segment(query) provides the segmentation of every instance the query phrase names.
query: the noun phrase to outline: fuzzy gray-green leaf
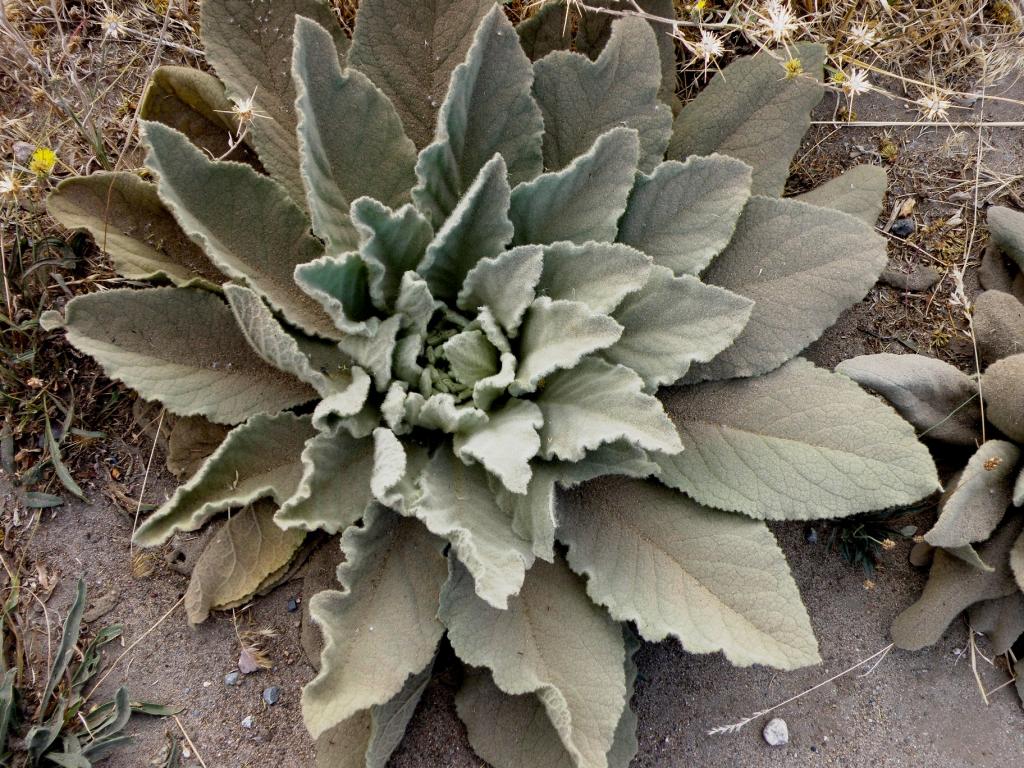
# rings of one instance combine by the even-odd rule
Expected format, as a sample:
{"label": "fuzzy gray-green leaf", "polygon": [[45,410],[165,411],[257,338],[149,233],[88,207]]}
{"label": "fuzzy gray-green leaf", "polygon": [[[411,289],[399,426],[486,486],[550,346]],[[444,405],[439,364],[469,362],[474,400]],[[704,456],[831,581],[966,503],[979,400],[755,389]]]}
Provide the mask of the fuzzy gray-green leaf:
{"label": "fuzzy gray-green leaf", "polygon": [[314,435],[308,417],[298,417],[286,413],[271,417],[258,415],[233,430],[191,479],[177,488],[171,498],[147,519],[135,534],[135,540],[142,545],[153,545],[165,541],[175,532],[196,530],[217,513],[231,508],[244,506],[262,498],[269,497],[280,503],[288,499],[299,485],[302,469],[298,457],[306,440]]}
{"label": "fuzzy gray-green leaf", "polygon": [[882,210],[887,186],[887,174],[883,167],[864,164],[856,166],[810,191],[798,196],[797,200],[821,207],[836,209],[860,219],[870,226],[874,226]]}
{"label": "fuzzy gray-green leaf", "polygon": [[675,273],[697,275],[728,245],[742,211],[750,195],[751,168],[741,161],[715,154],[708,157],[688,157],[685,163],[667,161],[658,165],[650,175],[642,174],[638,176],[619,226],[618,241],[635,247],[653,258],[655,263],[669,268]]}
{"label": "fuzzy gray-green leaf", "polygon": [[540,448],[540,440],[537,431],[543,423],[543,418],[540,410],[535,403],[526,400],[512,399],[500,409],[490,412],[487,422],[456,435],[454,439],[454,451],[461,459],[478,461],[510,491],[519,494],[526,493],[532,475],[531,462]]}
{"label": "fuzzy gray-green leaf", "polygon": [[661,69],[659,50],[651,27],[642,19],[628,16],[614,21],[610,39],[595,62],[580,54],[558,50],[535,63],[534,93],[544,118],[544,168],[550,171],[559,170],[587,151],[597,138],[612,128],[622,126],[637,129],[640,139],[640,169],[649,173],[663,158],[672,130],[671,109],[660,101]]}
{"label": "fuzzy gray-green leaf", "polygon": [[159,123],[143,123],[143,136],[148,147],[147,166],[159,175],[158,192],[185,232],[202,246],[210,260],[225,274],[248,285],[302,330],[329,338],[338,337],[337,331],[319,305],[297,287],[293,279],[294,266],[317,258],[322,252],[322,245],[308,232],[309,224],[304,213],[287,195],[280,185],[245,165],[209,159],[182,134]]}
{"label": "fuzzy gray-green leaf", "polygon": [[579,245],[566,241],[543,246],[543,271],[537,286],[538,294],[552,299],[579,302],[587,305],[596,313],[611,314],[627,295],[642,288],[651,274],[651,259],[634,248],[621,244],[589,241]]}
{"label": "fuzzy gray-green leaf", "polygon": [[1024,213],[1001,206],[992,206],[987,211],[986,215],[992,241],[1000,251],[1013,260],[1020,269],[1024,271]]}
{"label": "fuzzy gray-green leaf", "polygon": [[468,273],[458,295],[458,306],[469,311],[486,305],[507,333],[514,336],[518,331],[523,315],[535,297],[535,289],[545,266],[544,254],[538,246],[520,246],[504,252],[497,256],[481,259]]}
{"label": "fuzzy gray-green leaf", "polygon": [[433,237],[433,231],[430,225],[411,204],[404,205],[396,211],[369,197],[365,197],[354,201],[351,207],[351,219],[361,239],[360,253],[368,269],[370,293],[374,304],[381,310],[392,310],[401,291],[402,281],[406,272],[417,269],[423,260],[426,250]]}
{"label": "fuzzy gray-green leaf", "polygon": [[350,250],[358,245],[357,231],[349,219],[349,205],[358,198],[367,196],[394,208],[409,200],[409,192],[415,181],[416,148],[403,132],[401,120],[390,101],[363,73],[349,67],[343,72],[337,60],[335,44],[327,30],[310,20],[298,16],[296,23],[292,68],[297,96],[298,132],[300,163],[313,228],[333,252]]}
{"label": "fuzzy gray-green leaf", "polygon": [[916,502],[939,488],[938,477],[928,450],[917,440],[914,430],[889,407],[844,377],[797,358],[773,373],[761,377],[680,388],[664,394],[665,407],[675,422],[686,450],[673,456],[655,456],[664,482],[689,494],[702,504],[763,519],[813,519],[844,516]]}
{"label": "fuzzy gray-green leaf", "polygon": [[[820,83],[826,51],[822,45],[799,43],[777,53],[766,51],[736,60],[717,75],[682,111],[676,120],[668,153],[669,158],[683,159],[691,155],[707,155],[716,152],[744,161],[753,167],[753,195],[781,196],[788,175],[790,163],[810,125],[810,112],[825,92]],[[805,76],[790,79],[775,55],[785,59],[793,57],[801,61]]]}
{"label": "fuzzy gray-green leaf", "polygon": [[560,171],[544,174],[515,188],[512,193],[510,217],[515,228],[515,244],[546,244],[565,241],[583,244],[588,241],[610,242],[615,240],[618,221],[625,209],[628,196],[633,184],[639,153],[639,137],[634,129],[614,128],[598,138],[590,150]]}
{"label": "fuzzy gray-green leaf", "polygon": [[64,326],[71,345],[95,358],[110,378],[123,382],[145,398],[163,403],[173,413],[184,416],[202,415],[217,423],[235,424],[261,412],[276,412],[315,399],[314,389],[266,363],[251,350],[227,305],[214,294],[189,288],[156,288],[144,290],[120,289],[79,296],[67,304]]}

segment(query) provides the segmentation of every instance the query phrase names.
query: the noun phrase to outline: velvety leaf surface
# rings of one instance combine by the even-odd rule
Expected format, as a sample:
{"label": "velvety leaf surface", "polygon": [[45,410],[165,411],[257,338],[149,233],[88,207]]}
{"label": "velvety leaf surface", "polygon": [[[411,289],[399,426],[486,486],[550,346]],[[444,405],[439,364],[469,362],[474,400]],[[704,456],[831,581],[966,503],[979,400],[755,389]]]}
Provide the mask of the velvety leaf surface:
{"label": "velvety leaf surface", "polygon": [[549,377],[536,401],[544,416],[544,425],[541,431],[541,457],[578,461],[587,451],[609,442],[624,439],[647,450],[675,453],[682,449],[679,437],[657,398],[643,392],[643,381],[631,370],[593,358],[585,358],[575,368],[556,372]]}
{"label": "velvety leaf surface", "polygon": [[402,290],[402,282],[407,271],[418,269],[433,235],[432,227],[412,205],[404,205],[395,211],[373,199],[364,197],[354,201],[351,210],[352,221],[362,241],[360,253],[367,266],[369,279],[369,288],[373,302],[379,309],[392,309]]}
{"label": "velvety leaf surface", "polygon": [[1014,441],[1024,444],[1024,354],[1018,354],[1003,359],[988,367],[981,378],[981,386],[985,401],[985,414],[988,420]]}
{"label": "velvety leaf surface", "polygon": [[307,418],[285,413],[270,417],[260,414],[232,430],[195,475],[176,489],[173,495],[138,528],[134,541],[149,546],[164,543],[174,532],[197,530],[214,515],[231,508],[244,506],[265,497],[269,497],[279,504],[291,497],[300,481],[302,468],[298,459],[304,443],[314,434]]}
{"label": "velvety leaf surface", "polygon": [[637,178],[618,229],[618,241],[634,246],[677,274],[699,274],[729,243],[741,213],[750,195],[751,168],[741,161],[719,155],[707,157],[688,157],[685,162],[667,161],[658,165],[650,175],[641,174]]}
{"label": "velvety leaf surface", "polygon": [[609,242],[614,241],[617,229],[616,223],[626,208],[626,201],[632,187],[639,153],[638,133],[628,128],[615,128],[600,137],[589,151],[558,172],[546,173],[527,183],[521,184],[512,191],[510,218],[515,226],[515,244],[545,244],[566,241],[582,244],[588,241]]}
{"label": "velvety leaf surface", "polygon": [[654,33],[643,19],[628,17],[614,21],[609,41],[595,62],[580,54],[562,51],[552,53],[535,63],[534,93],[542,113],[545,127],[544,142],[544,169],[551,171],[563,168],[589,149],[598,137],[614,127],[622,126],[637,129],[640,140],[640,170],[648,172],[663,158],[672,130],[671,109],[659,100],[661,81],[661,63]]}
{"label": "velvety leaf surface", "polygon": [[976,602],[1004,597],[1019,590],[1009,566],[1009,552],[1020,533],[1023,521],[1018,517],[1013,517],[1000,527],[989,541],[978,548],[982,559],[994,567],[991,572],[981,571],[940,549],[936,551],[928,581],[918,601],[901,613],[896,619],[890,631],[897,647],[907,650],[918,650],[938,641],[949,625],[961,612]]}
{"label": "velvety leaf surface", "polygon": [[884,167],[862,164],[854,167],[810,191],[798,196],[796,200],[817,206],[835,209],[856,217],[870,226],[874,226],[882,210],[887,184],[887,176]]}
{"label": "velvety leaf surface", "polygon": [[520,246],[504,252],[497,256],[480,259],[467,275],[458,295],[458,307],[470,311],[486,305],[508,334],[513,335],[517,333],[523,315],[535,297],[535,288],[546,265],[545,254],[539,246]]}
{"label": "velvety leaf surface", "polygon": [[308,232],[309,223],[302,211],[274,181],[241,164],[210,160],[182,134],[159,123],[143,123],[143,135],[149,150],[146,161],[148,167],[159,175],[158,192],[185,232],[202,246],[207,256],[226,275],[244,283],[265,298],[291,322],[306,332],[334,339],[339,335],[320,306],[298,288],[293,278],[294,266],[316,259],[322,252],[322,245]]}
{"label": "velvety leaf surface", "polygon": [[993,654],[1000,655],[1006,653],[1024,632],[1024,594],[1016,592],[1006,597],[984,601],[971,607],[969,611],[969,623],[974,630],[988,636]]}
{"label": "velvety leaf surface", "polygon": [[354,361],[371,375],[379,392],[385,391],[391,379],[394,354],[397,336],[401,327],[401,316],[393,315],[375,326],[370,335],[364,336],[349,335],[344,337],[338,344],[339,348]]}
{"label": "velvety leaf surface", "polygon": [[495,684],[508,695],[536,694],[576,766],[605,768],[618,722],[626,706],[625,653],[620,629],[602,609],[589,601],[581,579],[571,572],[560,557],[553,563],[538,561],[530,571],[520,593],[509,600],[508,610],[499,610],[483,602],[474,591],[472,577],[458,561],[451,561],[451,575],[443,591],[439,615],[455,652],[465,663],[490,668]]}
{"label": "velvety leaf surface", "polygon": [[257,4],[251,0],[213,0],[203,4],[201,10],[201,29],[206,57],[225,85],[228,96],[238,105],[251,99],[253,108],[262,116],[252,122],[250,130],[262,164],[276,180],[282,183],[295,203],[301,205],[304,199],[297,147],[295,103],[296,95],[290,69],[296,16],[303,16],[311,19],[332,32],[337,48],[337,56],[342,57],[348,42],[328,4],[322,0],[278,0]]}
{"label": "velvety leaf surface", "polygon": [[911,428],[886,405],[845,378],[798,359],[763,377],[680,388],[662,393],[665,406],[679,430],[685,450],[673,456],[652,456],[660,464],[662,480],[706,505],[763,519],[813,519],[845,516],[914,502],[940,488],[932,459]]}
{"label": "velvety leaf surface", "polygon": [[572,43],[572,29],[566,18],[566,8],[562,2],[549,2],[539,7],[534,14],[517,25],[516,29],[522,47],[531,61],[536,61],[553,51],[568,50]]}
{"label": "velvety leaf surface", "polygon": [[683,159],[691,155],[707,155],[716,152],[744,161],[753,167],[753,195],[781,196],[789,171],[789,165],[810,125],[810,112],[820,101],[824,91],[821,82],[826,50],[818,44],[801,43],[791,46],[790,54],[783,50],[776,52],[783,60],[792,55],[800,60],[808,77],[788,79],[782,65],[766,51],[738,59],[717,74],[705,88],[682,111],[676,120],[668,153],[668,158]]}
{"label": "velvety leaf surface", "polygon": [[454,451],[462,460],[476,460],[502,482],[507,489],[516,494],[526,493],[531,477],[530,461],[540,449],[540,439],[537,433],[543,422],[541,411],[534,402],[512,399],[500,409],[490,413],[487,422],[456,436],[454,440]]}
{"label": "velvety leaf surface", "polygon": [[377,328],[378,321],[371,320],[373,311],[370,289],[370,278],[367,264],[357,252],[334,256],[326,255],[298,265],[293,269],[293,281],[298,288],[320,306],[336,328],[350,335],[367,335]]}
{"label": "velvety leaf surface", "polygon": [[47,213],[68,229],[88,231],[100,249],[110,255],[115,271],[123,277],[140,280],[165,279],[177,285],[219,285],[225,278],[182,230],[158,197],[155,185],[144,181],[134,174],[125,172],[99,172],[90,176],[69,178],[61,182],[47,200]]}
{"label": "velvety leaf surface", "polygon": [[358,245],[357,233],[349,218],[349,205],[358,198],[368,196],[388,206],[395,207],[409,200],[409,192],[415,181],[416,148],[403,132],[401,120],[390,101],[364,74],[350,67],[343,72],[337,59],[335,44],[328,31],[311,20],[299,17],[296,22],[292,69],[297,97],[299,159],[313,230],[325,241],[332,252],[351,250]]}
{"label": "velvety leaf surface", "polygon": [[220,528],[207,545],[196,561],[185,597],[185,609],[190,623],[199,624],[206,620],[211,610],[222,610],[242,604],[253,596],[268,577],[287,566],[305,538],[305,531],[284,531],[274,523],[275,506],[268,502],[258,502],[234,513]]}
{"label": "velvety leaf surface", "polygon": [[946,362],[922,355],[899,355],[884,353],[856,357],[842,362],[836,367],[837,371],[881,395],[907,420],[918,429],[923,438],[965,445],[974,445],[982,432],[976,385],[966,374]]}
{"label": "velvety leaf surface", "polygon": [[1024,592],[1024,535],[1020,535],[1014,542],[1010,550],[1009,563],[1017,584],[1020,589]]}
{"label": "velvety leaf surface", "polygon": [[314,389],[267,364],[252,351],[227,305],[214,294],[185,288],[156,288],[143,290],[119,289],[75,297],[67,306],[64,323],[69,341],[79,350],[94,357],[110,378],[123,382],[147,399],[158,400],[177,415],[202,415],[217,423],[236,424],[257,413],[280,411],[315,398]]}
{"label": "velvety leaf surface", "polygon": [[454,208],[461,193],[467,190],[484,167],[497,154],[502,155],[512,185],[535,178],[542,170],[541,137],[544,127],[540,111],[530,92],[534,71],[520,46],[513,27],[499,7],[493,7],[478,28],[465,61],[455,69],[447,95],[439,113],[434,143],[421,153],[416,169],[419,184],[413,192],[414,200],[436,227]]}
{"label": "velvety leaf surface", "polygon": [[707,508],[674,491],[648,481],[608,478],[586,484],[559,509],[558,538],[569,546],[568,561],[573,570],[586,576],[588,594],[618,621],[635,621],[643,638],[654,643],[673,635],[690,653],[722,652],[735,665],[765,664],[788,670],[820,662],[813,630],[782,552],[764,523]]}
{"label": "velvety leaf surface", "polygon": [[500,609],[506,608],[509,597],[516,594],[533,559],[529,543],[512,532],[507,516],[497,504],[488,483],[487,472],[479,465],[465,465],[445,446],[437,450],[424,471],[420,481],[422,494],[410,511],[425,523],[432,533],[450,540],[454,553],[472,575],[478,593],[483,601]]}
{"label": "velvety leaf surface", "polygon": [[418,674],[432,659],[444,629],[436,617],[439,593],[446,576],[443,542],[430,534],[417,520],[400,516],[378,505],[370,510],[362,528],[349,528],[341,539],[346,560],[338,569],[338,578],[346,592],[323,591],[312,598],[311,614],[324,632],[325,642],[319,675],[303,689],[302,701],[305,724],[315,738],[361,710],[386,703],[403,689],[410,675]]}
{"label": "velvety leaf surface", "polygon": [[756,301],[749,323],[734,344],[710,363],[692,366],[689,381],[761,375],[779,366],[820,336],[839,317],[840,313],[866,295],[887,263],[885,241],[870,227],[849,215],[793,201],[755,197],[750,200],[741,216],[729,246],[711,265],[702,279]]}
{"label": "velvety leaf surface", "polygon": [[457,334],[446,341],[442,346],[442,350],[449,363],[454,380],[467,386],[472,386],[478,381],[498,373],[499,361],[498,352],[488,340],[481,330],[469,330]]}
{"label": "velvety leaf surface", "polygon": [[973,315],[973,327],[979,355],[982,363],[988,365],[1008,356],[1024,353],[1024,305],[1014,296],[1009,293],[998,290],[988,290],[981,293],[974,302]]}
{"label": "velvety leaf surface", "polygon": [[998,249],[1011,258],[1021,270],[1024,270],[1024,213],[1001,206],[993,206],[987,209],[986,215],[991,239]]}
{"label": "velvety leaf surface", "polygon": [[516,395],[536,391],[539,381],[556,370],[574,368],[585,355],[613,346],[623,333],[623,327],[606,315],[595,313],[585,304],[573,301],[553,301],[545,295],[534,301],[527,312],[521,334],[519,363],[511,391]]}
{"label": "velvety leaf surface", "polygon": [[992,439],[981,445],[968,462],[955,486],[940,506],[939,519],[923,538],[930,544],[938,547],[953,548],[986,540],[1002,519],[1011,501],[1013,484],[1019,466],[1020,452],[1018,447],[1006,441]]}
{"label": "velvety leaf surface", "polygon": [[255,152],[243,139],[232,149],[231,138],[238,135],[238,121],[233,111],[233,103],[226,97],[224,86],[216,77],[199,69],[177,66],[162,66],[154,70],[138,115],[142,119],[160,122],[185,134],[193,143],[213,156],[246,163],[256,168],[261,167]]}
{"label": "velvety leaf surface", "polygon": [[433,295],[442,300],[453,301],[457,296],[469,271],[482,259],[497,257],[512,239],[513,229],[507,214],[511,194],[505,162],[499,154],[488,161],[462,197],[427,249],[422,271]]}
{"label": "velvety leaf surface", "polygon": [[557,242],[543,247],[543,269],[537,288],[538,294],[557,300],[580,302],[587,305],[596,313],[611,314],[627,295],[644,287],[651,273],[651,260],[644,253],[622,244],[589,241],[579,245],[569,242]]}
{"label": "velvety leaf surface", "polygon": [[361,0],[349,58],[349,64],[368,76],[390,98],[402,119],[406,133],[420,149],[433,141],[437,112],[447,93],[452,72],[464,59],[480,22],[493,7],[493,0]]}
{"label": "velvety leaf surface", "polygon": [[176,417],[167,439],[167,448],[166,465],[168,470],[180,480],[188,480],[199,470],[206,458],[210,456],[223,441],[230,430],[226,426],[213,423],[203,417]]}
{"label": "velvety leaf surface", "polygon": [[643,289],[626,296],[612,316],[624,329],[619,340],[601,353],[610,362],[624,365],[641,375],[649,392],[662,385],[674,383],[683,377],[693,362],[708,362],[732,343],[744,328],[754,306],[750,300],[726,290],[704,284],[689,275],[675,277],[670,269],[656,265]]}
{"label": "velvety leaf surface", "polygon": [[332,431],[319,433],[310,437],[301,449],[301,475],[295,484],[294,493],[281,501],[281,508],[277,515],[277,523],[285,528],[299,527],[308,530],[323,530],[332,534],[343,530],[363,516],[372,499],[371,484],[374,468],[374,441],[368,438],[356,439],[339,426]]}

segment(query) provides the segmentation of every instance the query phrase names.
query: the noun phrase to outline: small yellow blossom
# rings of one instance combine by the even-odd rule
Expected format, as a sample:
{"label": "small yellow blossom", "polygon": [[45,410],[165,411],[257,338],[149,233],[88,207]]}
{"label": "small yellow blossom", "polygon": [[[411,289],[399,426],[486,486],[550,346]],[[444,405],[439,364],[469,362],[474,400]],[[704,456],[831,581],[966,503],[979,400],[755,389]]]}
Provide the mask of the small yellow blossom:
{"label": "small yellow blossom", "polygon": [[800,60],[795,58],[791,58],[783,64],[786,74],[786,79],[794,79],[804,73],[803,65]]}
{"label": "small yellow blossom", "polygon": [[38,176],[43,177],[49,176],[53,170],[57,161],[57,157],[54,151],[47,147],[39,147],[32,154],[29,164],[29,170]]}
{"label": "small yellow blossom", "polygon": [[885,538],[881,543],[882,548],[887,551],[890,551],[896,548],[896,542],[890,538]]}

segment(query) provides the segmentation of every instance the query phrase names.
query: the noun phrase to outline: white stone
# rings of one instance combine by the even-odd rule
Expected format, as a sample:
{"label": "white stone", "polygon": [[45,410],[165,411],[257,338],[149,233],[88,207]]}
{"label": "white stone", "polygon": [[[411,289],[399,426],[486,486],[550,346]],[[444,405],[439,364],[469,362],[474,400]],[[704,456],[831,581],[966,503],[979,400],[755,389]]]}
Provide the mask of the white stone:
{"label": "white stone", "polygon": [[763,736],[766,742],[772,747],[782,746],[788,743],[789,739],[789,733],[787,723],[782,718],[774,718],[765,725],[763,732]]}

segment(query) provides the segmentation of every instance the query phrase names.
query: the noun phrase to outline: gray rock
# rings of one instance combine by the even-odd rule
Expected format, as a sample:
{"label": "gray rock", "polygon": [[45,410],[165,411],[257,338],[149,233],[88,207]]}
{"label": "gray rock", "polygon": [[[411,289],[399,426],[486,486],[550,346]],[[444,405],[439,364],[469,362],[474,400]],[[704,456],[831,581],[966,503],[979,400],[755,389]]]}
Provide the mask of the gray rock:
{"label": "gray rock", "polygon": [[251,715],[247,715],[241,722],[241,726],[245,729],[252,729],[255,724],[254,717]]}
{"label": "gray rock", "polygon": [[906,238],[913,234],[916,228],[915,222],[910,218],[897,218],[890,228],[890,233],[897,237]]}
{"label": "gray rock", "polygon": [[789,733],[787,723],[782,718],[774,718],[765,725],[763,732],[763,736],[766,742],[771,746],[775,747],[782,746],[788,743],[789,739]]}
{"label": "gray rock", "polygon": [[263,699],[268,705],[273,706],[280,700],[281,692],[279,687],[275,686],[271,686],[264,689],[262,696]]}
{"label": "gray rock", "polygon": [[931,267],[918,265],[914,267],[910,273],[906,273],[887,267],[881,274],[880,281],[897,289],[912,292],[918,292],[927,290],[936,284],[941,277],[940,273]]}
{"label": "gray rock", "polygon": [[928,542],[921,541],[914,544],[909,553],[909,561],[914,567],[921,568],[927,567],[931,562],[934,549]]}
{"label": "gray rock", "polygon": [[242,677],[240,671],[233,671],[224,676],[224,684],[228,686],[236,686],[241,684]]}
{"label": "gray rock", "polygon": [[299,607],[299,599],[293,597],[288,600],[287,607],[287,611],[291,613],[298,611]]}

